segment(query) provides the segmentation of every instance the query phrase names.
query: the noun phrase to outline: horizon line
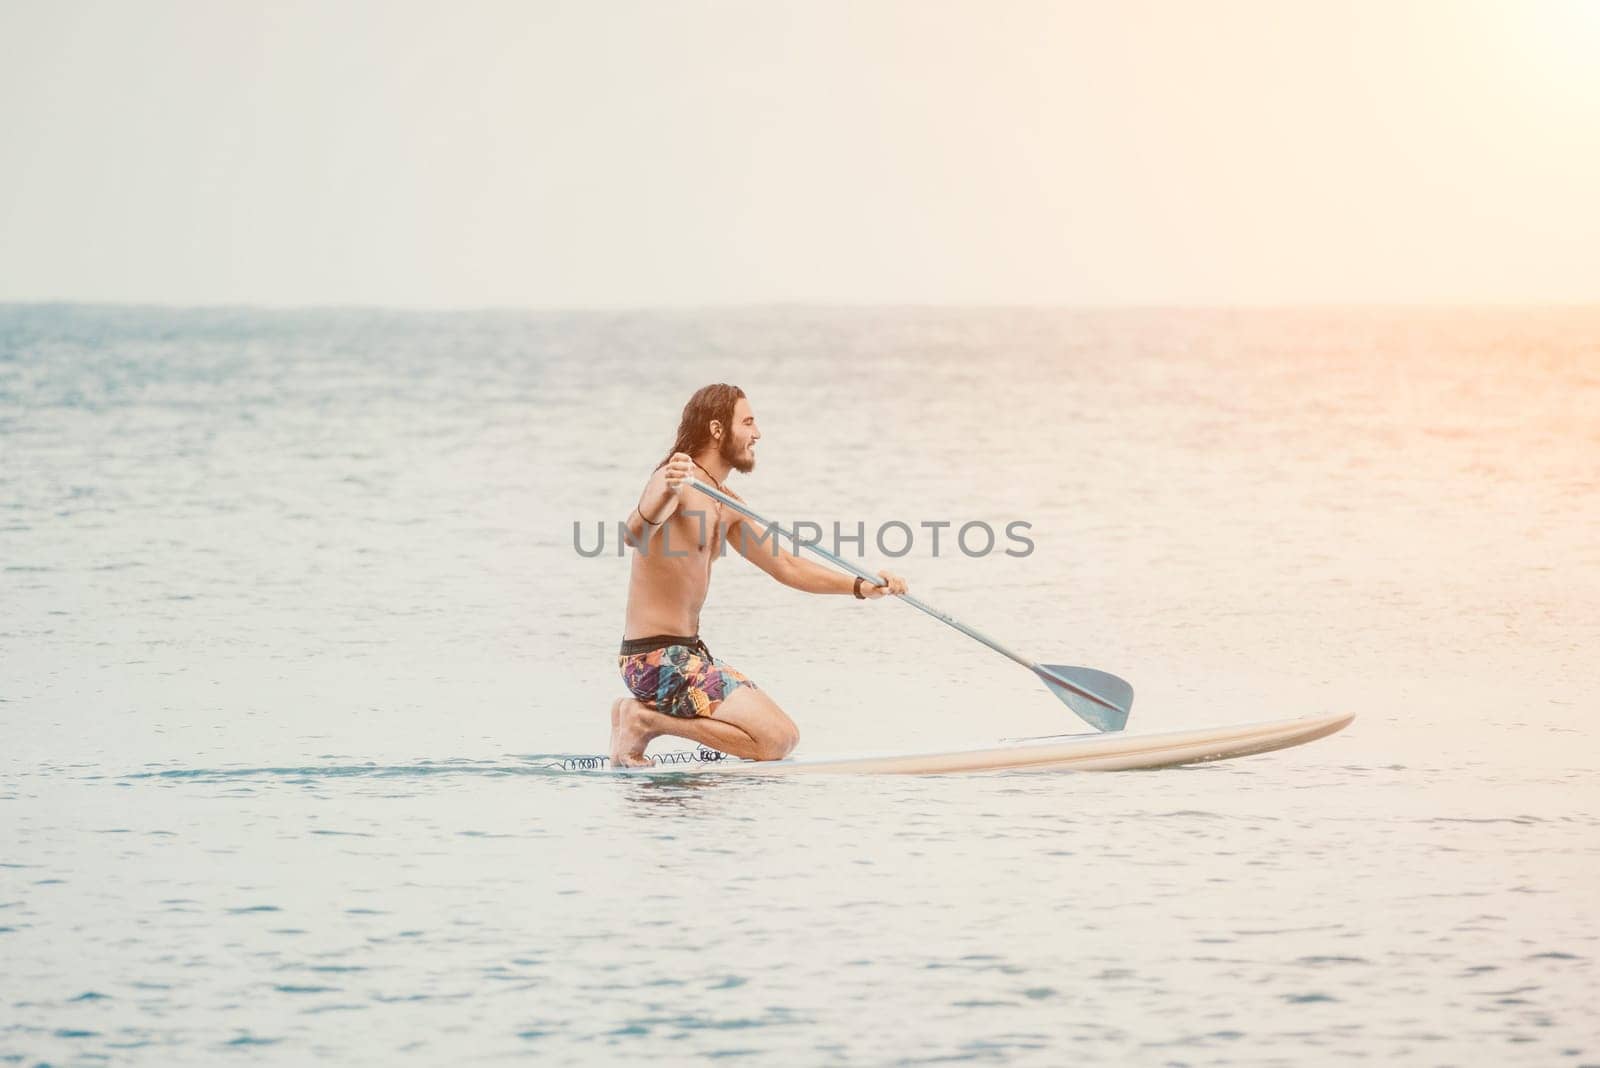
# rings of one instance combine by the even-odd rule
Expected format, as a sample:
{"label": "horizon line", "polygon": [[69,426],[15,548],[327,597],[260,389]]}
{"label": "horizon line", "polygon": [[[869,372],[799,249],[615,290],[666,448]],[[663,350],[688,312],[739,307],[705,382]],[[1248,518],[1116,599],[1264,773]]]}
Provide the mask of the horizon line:
{"label": "horizon line", "polygon": [[736,301],[692,303],[540,304],[480,304],[442,305],[350,302],[310,303],[277,303],[134,301],[65,299],[0,300],[0,309],[153,310],[183,312],[226,311],[297,312],[382,312],[404,314],[570,314],[765,311],[1065,311],[1094,312],[1155,311],[1369,311],[1573,310],[1600,309],[1600,298],[1584,300],[1368,301],[1110,302],[1101,303],[999,302]]}

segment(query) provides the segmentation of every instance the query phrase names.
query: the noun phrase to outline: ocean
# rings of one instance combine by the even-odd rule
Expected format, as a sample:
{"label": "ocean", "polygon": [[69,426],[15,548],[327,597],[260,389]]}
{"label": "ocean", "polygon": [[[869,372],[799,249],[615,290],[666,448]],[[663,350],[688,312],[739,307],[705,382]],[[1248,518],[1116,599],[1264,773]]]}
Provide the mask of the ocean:
{"label": "ocean", "polygon": [[[1226,310],[857,308],[432,312],[5,305],[0,324],[0,1064],[452,1064],[526,1058],[553,1065],[713,1059],[818,1065],[1011,1064],[1600,1064],[1600,784],[1600,308]],[[1130,730],[1161,730],[1353,710],[1345,732],[1298,749],[1199,768],[1110,774],[636,779],[550,770],[554,759],[604,752],[628,575],[613,539],[696,387],[721,380],[744,387],[762,430],[756,470],[729,483],[768,516],[865,534],[861,562],[905,574],[914,593],[1036,659],[1113,670],[1137,689]],[[801,755],[952,747],[1083,729],[1029,672],[904,605],[795,593],[733,555],[717,563],[700,633],[797,720]]]}

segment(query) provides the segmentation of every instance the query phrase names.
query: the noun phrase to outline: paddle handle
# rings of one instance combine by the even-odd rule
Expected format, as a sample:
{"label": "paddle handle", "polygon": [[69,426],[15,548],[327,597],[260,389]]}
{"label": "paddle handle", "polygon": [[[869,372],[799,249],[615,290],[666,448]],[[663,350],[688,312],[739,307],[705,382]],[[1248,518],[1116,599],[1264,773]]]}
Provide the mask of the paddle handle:
{"label": "paddle handle", "polygon": [[[779,535],[792,540],[797,548],[802,546],[838,567],[876,586],[887,586],[885,580],[852,562],[809,541],[803,542],[792,532],[760,515],[743,503],[714,488],[692,478],[684,483],[728,506]],[[987,635],[907,593],[898,595],[900,599],[1018,663],[1037,672],[1042,670],[1039,664],[1011,650]],[[1098,695],[1086,694],[1095,699]],[[1073,683],[1063,683],[1073,688]]]}
{"label": "paddle handle", "polygon": [[[1010,649],[998,641],[971,626],[907,593],[895,595],[901,600],[1032,671],[1038,676],[1108,708],[1126,714],[1126,710],[1092,690]],[[802,546],[838,567],[879,587],[888,585],[882,578],[816,544],[801,541],[797,535],[763,516],[742,502],[691,477],[683,483],[717,500],[778,535],[790,539],[798,548]]]}

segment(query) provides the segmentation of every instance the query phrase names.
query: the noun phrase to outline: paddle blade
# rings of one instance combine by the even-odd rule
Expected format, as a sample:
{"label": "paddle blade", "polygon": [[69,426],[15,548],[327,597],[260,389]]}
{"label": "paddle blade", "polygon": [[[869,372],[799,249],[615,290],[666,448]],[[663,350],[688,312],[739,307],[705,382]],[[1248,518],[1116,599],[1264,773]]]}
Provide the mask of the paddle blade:
{"label": "paddle blade", "polygon": [[1133,699],[1133,688],[1128,682],[1115,675],[1095,669],[1075,666],[1046,664],[1038,666],[1037,673],[1047,686],[1083,720],[1101,731],[1113,732],[1122,730],[1126,724]]}

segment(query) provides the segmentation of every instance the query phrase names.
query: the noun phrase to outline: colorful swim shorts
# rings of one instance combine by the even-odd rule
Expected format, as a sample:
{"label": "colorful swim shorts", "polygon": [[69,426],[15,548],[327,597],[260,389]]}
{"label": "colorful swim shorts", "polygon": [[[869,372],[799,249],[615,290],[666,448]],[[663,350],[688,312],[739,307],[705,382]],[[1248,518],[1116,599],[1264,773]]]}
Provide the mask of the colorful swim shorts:
{"label": "colorful swim shorts", "polygon": [[754,683],[737,670],[717,661],[698,636],[655,635],[621,642],[619,665],[623,679],[634,696],[663,713],[681,718],[711,715],[718,704],[741,685],[757,688]]}

